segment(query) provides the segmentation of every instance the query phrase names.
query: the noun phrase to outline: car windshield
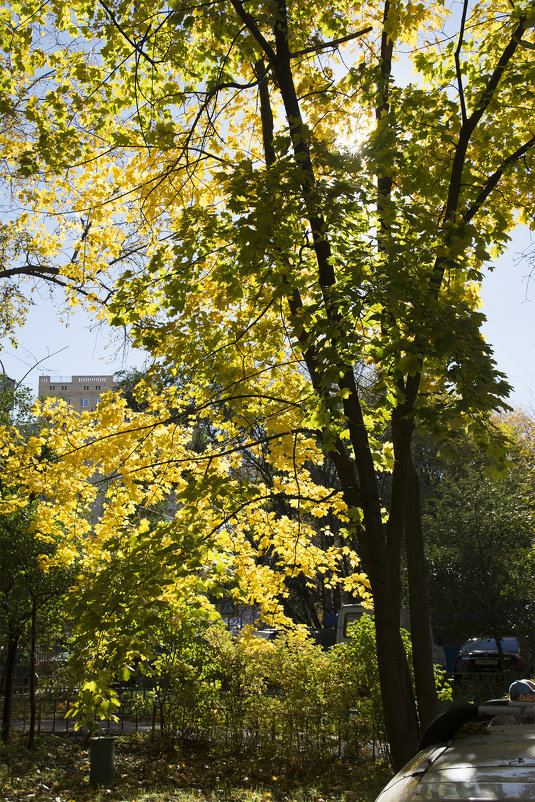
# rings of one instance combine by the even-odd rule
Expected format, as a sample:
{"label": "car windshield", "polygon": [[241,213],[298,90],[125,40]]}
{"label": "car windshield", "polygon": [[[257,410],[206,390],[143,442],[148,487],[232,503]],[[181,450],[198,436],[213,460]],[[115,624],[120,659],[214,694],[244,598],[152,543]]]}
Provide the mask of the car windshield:
{"label": "car windshield", "polygon": [[[472,639],[468,641],[462,646],[461,651],[463,653],[474,651],[498,651],[496,640],[493,638],[481,638],[477,639]],[[507,637],[501,639],[501,644],[503,652],[519,652],[519,642],[514,638]]]}

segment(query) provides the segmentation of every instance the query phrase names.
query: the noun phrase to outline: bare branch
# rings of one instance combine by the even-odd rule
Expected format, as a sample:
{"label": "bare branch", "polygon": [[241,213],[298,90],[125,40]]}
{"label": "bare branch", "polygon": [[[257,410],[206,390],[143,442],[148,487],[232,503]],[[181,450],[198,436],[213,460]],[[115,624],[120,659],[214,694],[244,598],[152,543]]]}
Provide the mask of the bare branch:
{"label": "bare branch", "polygon": [[467,119],[465,100],[462,80],[462,76],[460,64],[460,55],[463,41],[466,19],[468,8],[468,0],[464,0],[463,9],[460,27],[457,47],[455,53],[455,62],[459,94],[461,106],[462,123],[465,124]]}
{"label": "bare branch", "polygon": [[298,51],[291,52],[290,57],[292,58],[310,53],[318,52],[330,48],[335,48],[339,45],[352,40],[372,31],[373,27],[369,26],[355,33],[344,36],[331,41],[308,47]]}

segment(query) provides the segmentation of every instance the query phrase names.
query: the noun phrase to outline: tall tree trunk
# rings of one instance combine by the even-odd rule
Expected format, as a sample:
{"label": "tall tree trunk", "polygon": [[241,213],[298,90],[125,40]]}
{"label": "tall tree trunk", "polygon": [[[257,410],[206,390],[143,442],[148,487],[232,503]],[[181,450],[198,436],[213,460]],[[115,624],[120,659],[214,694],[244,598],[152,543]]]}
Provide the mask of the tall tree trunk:
{"label": "tall tree trunk", "polygon": [[420,721],[423,730],[438,713],[438,699],[434,677],[429,605],[427,592],[425,556],[421,514],[419,478],[411,455],[408,467],[407,498],[405,521],[405,542],[408,578],[412,645],[415,685]]}
{"label": "tall tree trunk", "polygon": [[37,601],[34,596],[32,599],[31,632],[30,667],[29,689],[30,703],[30,713],[29,728],[28,745],[29,749],[33,749],[35,744],[36,697],[36,630],[37,608]]}
{"label": "tall tree trunk", "polygon": [[372,584],[376,633],[376,641],[378,665],[386,733],[390,747],[393,767],[396,771],[415,754],[418,738],[419,726],[407,661],[400,633],[400,610],[392,610],[389,583],[376,579]]}
{"label": "tall tree trunk", "polygon": [[394,559],[397,549],[389,547],[381,516],[381,501],[378,490],[375,468],[363,418],[355,389],[351,396],[344,402],[360,483],[361,506],[364,516],[364,528],[359,533],[359,551],[364,569],[369,578],[373,597],[379,674],[387,734],[390,745],[393,765],[398,768],[414,755],[420,735],[419,723],[409,669],[400,633],[400,614],[401,610],[399,586],[400,565],[398,560]]}
{"label": "tall tree trunk", "polygon": [[7,743],[9,739],[10,731],[12,709],[13,689],[13,678],[16,661],[17,649],[20,637],[20,635],[10,635],[8,639],[8,644],[4,674],[4,698],[3,713],[2,732],[1,736],[3,743]]}
{"label": "tall tree trunk", "polygon": [[[374,602],[379,673],[386,731],[394,766],[398,768],[414,754],[419,737],[419,726],[411,680],[400,633],[399,574],[399,559],[397,583],[394,569],[389,568],[376,474],[353,371],[347,368],[339,382],[340,389],[350,392],[343,403],[355,459],[351,458],[344,446],[338,443],[327,450],[333,459],[348,507],[361,507],[364,514],[364,528],[358,527],[359,548],[364,569],[370,580]],[[239,0],[232,0],[233,6],[262,48],[276,81],[284,106],[296,163],[299,167],[301,193],[306,211],[318,268],[318,282],[322,292],[326,319],[341,325],[338,308],[332,292],[336,284],[327,224],[317,190],[315,175],[308,143],[308,136],[302,117],[292,73],[285,0],[277,0],[277,21],[274,28],[275,50],[263,37],[252,18]],[[299,319],[299,312],[302,305],[297,288],[289,291],[288,301],[297,337],[315,389],[320,399],[325,397],[327,383],[322,381],[322,368],[313,339],[309,339]],[[258,60],[253,68],[258,79],[265,155],[268,168],[274,163],[275,155],[271,142],[273,131],[267,77],[262,60]]]}

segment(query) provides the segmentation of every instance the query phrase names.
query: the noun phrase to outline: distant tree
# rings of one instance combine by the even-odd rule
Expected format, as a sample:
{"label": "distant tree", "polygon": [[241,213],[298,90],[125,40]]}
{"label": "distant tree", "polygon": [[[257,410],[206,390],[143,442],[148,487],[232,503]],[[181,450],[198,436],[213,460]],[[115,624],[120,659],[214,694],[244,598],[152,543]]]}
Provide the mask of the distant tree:
{"label": "distant tree", "polygon": [[20,512],[0,516],[0,631],[4,640],[6,657],[2,682],[4,697],[2,740],[7,743],[10,730],[13,681],[19,646],[23,644],[29,655],[29,695],[30,703],[29,746],[33,748],[35,727],[36,655],[38,642],[50,642],[51,633],[60,631],[63,621],[57,604],[58,598],[65,593],[72,579],[71,571],[56,565],[44,570],[41,561],[43,557],[53,558],[56,549],[53,541],[43,542],[36,531],[34,516],[31,509],[26,508]]}
{"label": "distant tree", "polygon": [[[463,443],[455,460],[441,459],[420,441],[421,468],[424,476],[423,525],[425,534],[430,598],[433,608],[441,612],[450,625],[470,635],[485,634],[496,637],[512,632],[523,632],[534,628],[535,524],[530,467],[522,456],[517,443],[511,443],[510,453],[511,469],[502,475],[497,472],[491,458],[473,442]],[[431,459],[424,463],[426,450]]]}

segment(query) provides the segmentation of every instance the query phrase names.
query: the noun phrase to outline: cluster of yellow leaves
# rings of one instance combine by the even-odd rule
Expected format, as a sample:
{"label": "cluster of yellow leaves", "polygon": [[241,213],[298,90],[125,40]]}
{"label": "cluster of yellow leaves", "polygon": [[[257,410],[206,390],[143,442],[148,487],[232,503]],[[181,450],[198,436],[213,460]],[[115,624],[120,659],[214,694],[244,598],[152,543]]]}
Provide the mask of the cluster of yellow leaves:
{"label": "cluster of yellow leaves", "polygon": [[[235,422],[208,410],[221,433],[200,452],[192,449],[193,423],[188,423],[188,399],[181,398],[175,387],[158,393],[146,387],[144,412],[133,413],[123,397],[110,393],[102,399],[95,413],[77,414],[62,401],[47,398],[38,409],[41,430],[28,438],[5,426],[2,433],[3,488],[2,513],[33,503],[36,508],[32,525],[38,539],[58,544],[55,554],[43,559],[43,569],[55,563],[77,563],[83,570],[94,573],[121,554],[125,561],[135,554],[137,560],[146,542],[146,560],[155,544],[177,567],[156,593],[162,602],[228,587],[238,602],[260,603],[267,615],[281,616],[280,602],[287,592],[286,580],[303,574],[311,583],[318,570],[330,582],[337,582],[341,560],[349,558],[356,567],[359,561],[346,545],[321,548],[319,534],[330,535],[328,527],[314,522],[326,518],[333,506],[332,495],[312,481],[305,464],[321,458],[316,445],[310,438],[288,434],[275,439],[270,450],[271,464],[277,467],[272,486],[267,486],[258,471],[244,463]],[[290,517],[269,510],[270,498],[288,498],[295,513]],[[350,581],[351,591],[366,585],[365,577],[356,573]],[[336,507],[342,515],[345,507],[335,493]],[[260,453],[261,445],[250,442],[249,451]],[[192,571],[181,570],[192,562],[198,567]]]}

